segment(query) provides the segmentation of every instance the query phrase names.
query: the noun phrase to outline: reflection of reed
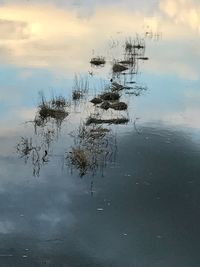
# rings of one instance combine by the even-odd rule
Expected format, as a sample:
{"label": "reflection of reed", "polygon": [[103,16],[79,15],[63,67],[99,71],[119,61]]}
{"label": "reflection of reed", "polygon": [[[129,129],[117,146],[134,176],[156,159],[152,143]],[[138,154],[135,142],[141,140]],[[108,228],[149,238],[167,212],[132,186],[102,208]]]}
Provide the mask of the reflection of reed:
{"label": "reflection of reed", "polygon": [[93,176],[97,171],[97,170],[101,170],[103,175],[103,171],[108,161],[112,161],[115,157],[116,147],[116,139],[112,131],[108,129],[101,126],[94,125],[89,127],[84,124],[79,126],[77,132],[71,134],[74,139],[74,144],[71,149],[67,154],[67,163],[73,168],[77,169],[81,177],[87,174],[92,172]]}
{"label": "reflection of reed", "polygon": [[74,80],[74,83],[72,91],[72,100],[76,102],[77,101],[81,99],[88,93],[89,89],[89,84],[88,79],[87,77],[83,77],[79,75],[79,77],[76,73]]}
{"label": "reflection of reed", "polygon": [[33,144],[32,138],[29,139],[25,137],[21,137],[21,139],[19,143],[17,145],[17,152],[21,157],[25,159],[25,163],[28,163],[29,159],[30,160],[33,167],[33,176],[39,176],[40,172],[41,166],[47,162],[48,162],[48,153],[49,143],[47,143],[47,149],[44,142],[39,145]]}
{"label": "reflection of reed", "polygon": [[137,74],[138,74],[139,70],[139,64],[138,62],[141,58],[142,60],[146,60],[149,58],[145,57],[145,53],[146,47],[145,40],[137,35],[136,36],[133,40],[133,38],[129,38],[125,41],[124,48],[124,58],[121,60],[116,60],[114,61],[112,69],[113,73],[113,78],[119,77],[121,75],[130,75],[130,77],[132,77]]}

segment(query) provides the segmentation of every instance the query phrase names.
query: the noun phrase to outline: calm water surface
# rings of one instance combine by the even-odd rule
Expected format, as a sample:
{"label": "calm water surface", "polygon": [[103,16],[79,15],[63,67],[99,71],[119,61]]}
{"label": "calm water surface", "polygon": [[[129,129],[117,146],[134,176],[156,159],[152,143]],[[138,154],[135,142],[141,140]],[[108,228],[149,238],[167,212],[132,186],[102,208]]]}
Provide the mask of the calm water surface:
{"label": "calm water surface", "polygon": [[[83,1],[33,1],[0,1],[0,117],[1,121],[0,140],[0,267],[42,266],[63,267],[117,266],[138,267],[200,267],[199,243],[200,229],[200,95],[200,52],[200,22],[198,1],[165,0],[149,1]],[[124,42],[137,36],[145,40],[146,48],[145,54],[150,60],[140,61],[138,74],[133,77],[138,85],[148,88],[140,96],[124,95],[123,98],[129,106],[127,115],[131,121],[125,125],[109,126],[113,131],[114,141],[112,159],[99,171],[94,174],[90,173],[81,178],[78,171],[66,164],[66,154],[73,143],[72,133],[91,114],[92,106],[86,101],[109,84],[112,76],[112,61],[123,58]],[[80,104],[71,106],[69,115],[58,130],[55,124],[41,129],[35,134],[33,123],[41,90],[48,100],[52,95],[62,95],[69,100],[73,90],[75,74],[87,77],[90,87],[88,99],[83,100]],[[16,147],[22,137],[32,138],[33,145],[38,146],[48,141],[43,139],[45,130],[55,129],[48,152],[48,161],[34,166],[30,157],[27,161],[16,153]],[[107,62],[104,68],[94,68],[89,64],[91,56],[105,56]],[[116,81],[123,83],[129,79],[122,75]]]}

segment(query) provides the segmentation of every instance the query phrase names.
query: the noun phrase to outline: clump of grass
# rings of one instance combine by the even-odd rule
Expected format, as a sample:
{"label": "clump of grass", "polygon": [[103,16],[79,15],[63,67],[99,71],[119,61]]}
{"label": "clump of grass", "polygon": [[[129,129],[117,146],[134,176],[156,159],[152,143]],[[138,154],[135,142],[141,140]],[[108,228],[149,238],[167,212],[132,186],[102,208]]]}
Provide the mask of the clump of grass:
{"label": "clump of grass", "polygon": [[63,96],[56,97],[52,97],[52,99],[48,101],[47,101],[43,95],[41,95],[41,99],[40,104],[39,104],[37,113],[34,120],[35,126],[42,127],[44,127],[49,120],[54,119],[58,125],[61,125],[62,121],[70,114],[66,111],[66,106],[67,108],[68,104]]}
{"label": "clump of grass", "polygon": [[86,143],[86,141],[91,144],[94,140],[101,139],[109,132],[110,132],[110,130],[106,128],[101,127],[103,126],[98,126],[86,127],[86,125],[81,125],[78,130],[78,135],[77,135],[79,139],[80,143]]}
{"label": "clump of grass", "polygon": [[130,40],[128,40],[130,41],[126,40],[125,45],[125,49],[126,51],[131,52],[133,48],[133,46]]}
{"label": "clump of grass", "polygon": [[104,119],[92,117],[89,117],[87,120],[86,125],[97,124],[124,124],[128,123],[129,119],[124,117],[120,118],[116,118]]}
{"label": "clump of grass", "polygon": [[66,100],[63,96],[59,96],[57,97],[53,97],[51,101],[52,107],[56,108],[57,109],[64,108],[67,104]]}
{"label": "clump of grass", "polygon": [[138,59],[145,60],[149,60],[149,58],[147,57],[138,57]]}
{"label": "clump of grass", "polygon": [[112,104],[111,103],[110,108],[111,108],[115,110],[127,110],[128,106],[126,103],[122,102],[117,102]]}
{"label": "clump of grass", "polygon": [[104,65],[106,62],[104,57],[95,57],[91,59],[90,62],[91,64],[97,66]]}
{"label": "clump of grass", "polygon": [[89,83],[87,77],[83,77],[81,76],[75,75],[74,82],[74,84],[72,92],[72,99],[76,101],[76,100],[80,100],[84,95],[88,93],[89,89]]}
{"label": "clump of grass", "polygon": [[123,60],[119,61],[120,64],[125,65],[133,65],[134,62],[134,58],[133,57]]}
{"label": "clump of grass", "polygon": [[47,120],[49,118],[57,119],[62,120],[67,116],[68,116],[68,112],[66,112],[64,108],[55,108],[50,104],[52,103],[47,103],[43,105],[40,105],[39,110],[39,117],[43,120]]}
{"label": "clump of grass", "polygon": [[72,165],[76,167],[79,171],[81,176],[85,175],[90,165],[90,161],[86,152],[83,148],[78,147],[77,149],[76,147],[71,149],[73,150],[69,152],[69,154],[68,158]]}
{"label": "clump of grass", "polygon": [[124,89],[126,88],[122,85],[116,82],[113,82],[111,88],[112,92],[119,91],[123,90]]}
{"label": "clump of grass", "polygon": [[112,69],[114,73],[117,73],[122,72],[128,69],[127,67],[123,65],[118,63],[114,63]]}
{"label": "clump of grass", "polygon": [[75,100],[80,100],[78,99],[82,98],[83,95],[81,91],[77,90],[74,90],[72,93],[72,99]]}
{"label": "clump of grass", "polygon": [[110,107],[110,103],[108,101],[104,101],[100,106],[100,108],[105,109],[103,110],[108,110]]}
{"label": "clump of grass", "polygon": [[104,101],[100,98],[98,97],[94,97],[96,98],[93,98],[90,102],[94,104],[95,105],[100,104]]}
{"label": "clump of grass", "polygon": [[107,101],[114,101],[119,100],[120,96],[118,92],[106,92],[102,94],[101,93],[100,97],[102,100]]}
{"label": "clump of grass", "polygon": [[111,134],[109,129],[104,128],[100,126],[93,126],[89,127],[84,124],[79,126],[78,132],[74,136],[74,140],[75,144],[67,155],[67,161],[71,167],[75,167],[78,170],[81,177],[85,175],[91,170],[94,174],[100,167],[104,167],[106,162],[109,157],[113,155],[113,146],[116,142],[113,142],[113,135]]}
{"label": "clump of grass", "polygon": [[134,51],[136,50],[145,50],[145,43],[143,39],[142,38],[138,38],[140,37],[138,36],[137,35],[135,39],[130,38],[125,41],[125,49],[126,53],[131,54],[136,54],[134,55],[138,54]]}

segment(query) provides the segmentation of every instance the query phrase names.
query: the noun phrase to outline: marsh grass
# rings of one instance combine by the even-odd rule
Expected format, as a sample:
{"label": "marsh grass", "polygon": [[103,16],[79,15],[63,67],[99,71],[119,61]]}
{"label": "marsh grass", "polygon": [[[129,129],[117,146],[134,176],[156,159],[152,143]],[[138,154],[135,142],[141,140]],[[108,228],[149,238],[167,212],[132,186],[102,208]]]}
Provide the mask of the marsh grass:
{"label": "marsh grass", "polygon": [[40,103],[39,103],[37,112],[34,120],[35,130],[36,132],[36,128],[39,127],[44,127],[48,122],[52,120],[56,122],[57,126],[60,127],[65,118],[69,115],[69,112],[65,109],[70,105],[63,96],[52,96],[52,97],[48,102],[42,93],[40,93]]}
{"label": "marsh grass", "polygon": [[99,66],[105,65],[106,62],[104,57],[95,57],[91,59],[90,62],[92,65]]}
{"label": "marsh grass", "polygon": [[83,96],[87,94],[89,90],[89,82],[87,77],[83,77],[79,75],[75,74],[74,81],[74,85],[72,91],[72,99],[75,101],[77,101],[83,98]]}
{"label": "marsh grass", "polygon": [[116,92],[121,91],[126,88],[122,85],[116,82],[112,82],[111,89],[112,92]]}
{"label": "marsh grass", "polygon": [[125,65],[133,65],[135,61],[133,57],[130,57],[130,58],[119,61],[120,64]]}
{"label": "marsh grass", "polygon": [[123,65],[118,63],[114,63],[112,68],[113,72],[114,73],[118,73],[128,70],[128,67],[127,67]]}
{"label": "marsh grass", "polygon": [[86,124],[86,125],[97,124],[127,124],[129,121],[129,119],[125,117],[117,118],[112,118],[106,119],[98,118],[91,116],[87,119]]}
{"label": "marsh grass", "polygon": [[149,58],[147,57],[138,57],[138,59],[143,60],[149,60]]}
{"label": "marsh grass", "polygon": [[74,145],[71,150],[66,156],[67,162],[71,167],[76,169],[81,177],[85,175],[89,172],[95,174],[97,170],[103,168],[106,164],[107,161],[113,153],[113,147],[116,143],[114,139],[113,135],[110,130],[101,126],[93,126],[89,127],[84,124],[79,126],[78,131],[72,135],[74,138]]}
{"label": "marsh grass", "polygon": [[125,110],[127,110],[128,106],[127,104],[123,102],[119,102],[117,101],[113,103],[114,102],[109,103],[111,102],[106,101],[104,102],[99,106],[101,109],[108,110],[109,108],[112,109],[120,111]]}
{"label": "marsh grass", "polygon": [[135,56],[144,54],[145,50],[145,42],[143,38],[142,38],[137,35],[135,35],[137,36],[133,39],[129,37],[125,42],[125,53],[131,55]]}
{"label": "marsh grass", "polygon": [[114,101],[119,100],[120,96],[121,95],[117,92],[105,92],[103,93],[99,96],[102,100],[107,101]]}
{"label": "marsh grass", "polygon": [[41,167],[44,163],[48,162],[48,150],[45,149],[44,150],[42,145],[33,145],[33,143],[32,138],[22,137],[16,148],[18,153],[22,159],[23,157],[25,161],[26,164],[30,158],[33,168],[33,176],[39,176]]}
{"label": "marsh grass", "polygon": [[123,110],[127,110],[128,106],[125,102],[118,102],[110,104],[110,108],[116,110],[122,111]]}
{"label": "marsh grass", "polygon": [[100,104],[104,101],[99,97],[94,97],[90,102],[94,104],[95,105]]}

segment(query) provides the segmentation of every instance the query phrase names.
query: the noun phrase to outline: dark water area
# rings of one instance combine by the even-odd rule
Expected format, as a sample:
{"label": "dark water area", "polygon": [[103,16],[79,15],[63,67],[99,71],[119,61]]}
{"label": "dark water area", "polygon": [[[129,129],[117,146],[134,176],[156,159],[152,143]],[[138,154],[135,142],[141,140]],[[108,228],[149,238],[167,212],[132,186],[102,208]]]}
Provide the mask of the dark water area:
{"label": "dark water area", "polygon": [[75,1],[21,1],[11,0],[7,3],[0,1],[0,164],[0,267],[122,267],[200,267],[199,247],[200,223],[200,111],[199,40],[200,5],[195,1],[166,0],[150,1],[86,1],[82,3]]}
{"label": "dark water area", "polygon": [[[124,136],[120,134],[118,142],[117,162],[105,170],[104,176],[86,177],[81,179],[76,176],[69,176],[56,168],[56,163],[50,169],[45,171],[39,179],[33,180],[25,178],[20,182],[20,171],[15,173],[17,163],[15,159],[11,164],[9,174],[15,176],[13,183],[7,181],[1,193],[1,217],[3,222],[1,226],[0,258],[1,266],[142,266],[198,266],[200,260],[198,254],[200,216],[199,215],[200,202],[199,197],[199,166],[200,150],[192,140],[190,135],[178,130],[159,126],[155,128],[146,126],[141,128],[141,133],[130,132]],[[94,184],[91,193],[91,180]],[[24,176],[28,175],[28,170]]]}

